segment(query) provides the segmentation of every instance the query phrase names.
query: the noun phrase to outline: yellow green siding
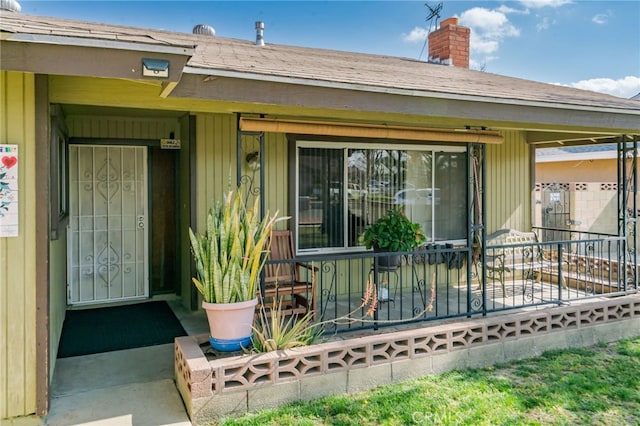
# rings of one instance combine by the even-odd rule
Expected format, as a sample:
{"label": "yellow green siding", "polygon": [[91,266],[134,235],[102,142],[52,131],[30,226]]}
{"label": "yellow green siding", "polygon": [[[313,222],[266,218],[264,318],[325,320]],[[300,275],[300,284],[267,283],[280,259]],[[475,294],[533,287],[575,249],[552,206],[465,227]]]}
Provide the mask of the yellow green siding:
{"label": "yellow green siding", "polygon": [[66,300],[67,254],[66,250],[67,238],[66,232],[62,229],[58,235],[58,239],[50,242],[50,262],[49,266],[50,280],[49,323],[50,328],[49,333],[49,341],[50,345],[49,362],[52,367],[49,372],[51,381],[54,372],[57,353],[66,311]]}
{"label": "yellow green siding", "polygon": [[0,144],[17,144],[19,156],[18,184],[19,196],[19,237],[0,238],[0,418],[29,415],[36,412],[36,315],[35,218],[36,187],[35,174],[35,93],[34,76],[31,74],[0,71]]}
{"label": "yellow green siding", "polygon": [[172,118],[166,118],[164,119],[137,117],[113,116],[69,115],[65,120],[70,137],[91,137],[108,138],[131,139],[154,139],[169,138],[172,131],[176,138],[180,139],[180,127],[178,119]]}
{"label": "yellow green siding", "polygon": [[236,128],[235,115],[222,115],[200,114],[196,116],[196,153],[195,157],[196,181],[196,193],[195,206],[197,214],[197,229],[204,229],[207,211],[211,205],[222,198],[224,191],[231,185],[235,184],[236,176]]}
{"label": "yellow green siding", "polygon": [[[267,133],[265,137],[265,205],[270,214],[274,214],[277,210],[280,216],[289,216],[292,214],[288,211],[289,203],[289,194],[294,192],[294,184],[289,182],[289,170],[288,143],[284,134],[279,134]],[[292,229],[290,220],[278,223],[277,227],[283,229]]]}
{"label": "yellow green siding", "polygon": [[509,131],[503,133],[506,141],[500,145],[487,145],[486,150],[486,225],[488,234],[504,227],[527,231],[531,229],[531,199],[532,189],[531,166],[531,156],[530,149],[522,132]]}

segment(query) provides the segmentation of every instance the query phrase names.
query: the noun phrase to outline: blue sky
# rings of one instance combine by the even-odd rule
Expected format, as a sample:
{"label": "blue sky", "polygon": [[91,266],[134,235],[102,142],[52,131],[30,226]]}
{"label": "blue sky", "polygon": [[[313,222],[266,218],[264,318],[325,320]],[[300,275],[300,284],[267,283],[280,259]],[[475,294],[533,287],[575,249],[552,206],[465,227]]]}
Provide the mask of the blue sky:
{"label": "blue sky", "polygon": [[[627,98],[640,92],[640,1],[523,0],[519,1],[443,1],[440,20],[453,16],[459,17],[460,24],[472,28],[471,67],[493,73],[603,92]],[[424,48],[426,35],[433,24],[425,20],[429,12],[424,1],[186,1],[54,1],[38,1],[18,0],[24,13],[185,32],[191,32],[194,25],[204,23],[214,27],[218,36],[250,40],[255,40],[255,20],[265,21],[265,42],[426,59]],[[435,6],[440,2],[427,0],[428,6]]]}

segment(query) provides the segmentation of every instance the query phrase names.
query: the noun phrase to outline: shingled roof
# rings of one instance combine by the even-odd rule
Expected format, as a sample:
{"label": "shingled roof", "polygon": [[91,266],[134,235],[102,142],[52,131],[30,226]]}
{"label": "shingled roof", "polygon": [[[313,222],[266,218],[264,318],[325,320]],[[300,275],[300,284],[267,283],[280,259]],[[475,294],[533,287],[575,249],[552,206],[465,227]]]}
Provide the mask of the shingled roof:
{"label": "shingled roof", "polygon": [[420,96],[445,97],[450,94],[517,102],[546,103],[587,107],[640,110],[640,103],[599,93],[542,83],[478,71],[428,63],[412,59],[323,49],[271,44],[256,46],[253,42],[226,38],[80,21],[7,12],[1,12],[0,17],[0,29],[4,40],[36,41],[43,40],[48,43],[95,43],[97,48],[103,42],[118,42],[136,46],[138,50],[157,46],[195,48],[193,55],[187,62],[186,73],[212,74],[227,73],[242,74],[256,80],[272,78],[295,79],[296,84],[334,84],[351,87],[356,90],[395,91]]}

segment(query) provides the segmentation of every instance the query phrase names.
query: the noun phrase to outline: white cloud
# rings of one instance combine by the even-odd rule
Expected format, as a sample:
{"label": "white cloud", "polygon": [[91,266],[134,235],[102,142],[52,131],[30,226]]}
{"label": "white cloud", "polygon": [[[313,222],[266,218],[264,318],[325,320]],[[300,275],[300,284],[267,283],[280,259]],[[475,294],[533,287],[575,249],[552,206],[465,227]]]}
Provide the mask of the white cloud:
{"label": "white cloud", "polygon": [[531,12],[527,9],[515,9],[507,6],[503,4],[494,10],[505,14],[520,14],[527,15]]}
{"label": "white cloud", "polygon": [[573,2],[570,0],[520,0],[520,3],[527,8],[536,9],[547,7],[557,8],[562,6]]}
{"label": "white cloud", "polygon": [[640,92],[640,77],[632,76],[628,76],[616,80],[609,78],[597,78],[575,82],[567,85],[561,84],[560,85],[572,87],[585,90],[589,90],[597,92],[604,93],[623,98],[630,98]]}
{"label": "white cloud", "polygon": [[499,47],[499,42],[495,40],[485,40],[474,37],[472,32],[471,39],[471,50],[475,53],[486,55],[493,53],[497,51]]}
{"label": "white cloud", "polygon": [[515,27],[511,23],[504,13],[496,10],[489,10],[484,8],[476,7],[462,13],[459,19],[461,25],[471,28],[471,54],[490,54],[496,52],[499,48],[500,42],[508,37],[516,37],[520,35],[520,31]]}
{"label": "white cloud", "polygon": [[593,22],[600,25],[607,24],[609,19],[612,15],[611,11],[607,11],[606,13],[601,13],[597,14],[592,18],[592,22]]}
{"label": "white cloud", "polygon": [[403,39],[408,42],[419,42],[417,41],[423,42],[427,37],[428,33],[428,29],[419,27],[415,27],[409,34],[403,35]]}
{"label": "white cloud", "polygon": [[550,26],[552,22],[551,21],[548,17],[544,17],[540,23],[539,21],[536,25],[536,29],[540,32],[541,31],[547,30]]}

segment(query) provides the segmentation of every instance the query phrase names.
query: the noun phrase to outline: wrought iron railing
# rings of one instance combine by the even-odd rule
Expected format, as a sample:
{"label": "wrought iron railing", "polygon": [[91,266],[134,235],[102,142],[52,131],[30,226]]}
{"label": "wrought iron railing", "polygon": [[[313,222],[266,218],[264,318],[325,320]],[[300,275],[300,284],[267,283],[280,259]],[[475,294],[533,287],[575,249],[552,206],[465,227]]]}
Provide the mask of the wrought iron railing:
{"label": "wrought iron railing", "polygon": [[[605,235],[574,233],[567,239],[487,247],[484,255],[477,256],[466,247],[454,247],[450,245],[429,245],[414,251],[400,253],[402,260],[398,267],[382,267],[377,260],[389,255],[384,253],[365,252],[349,254],[304,256],[293,260],[267,261],[271,264],[290,264],[300,262],[313,267],[299,269],[298,282],[313,282],[314,289],[309,288],[308,299],[315,298],[316,319],[322,322],[327,333],[380,328],[415,322],[480,315],[538,305],[561,304],[580,299],[623,294],[636,291],[637,268],[624,254],[624,238]],[[366,315],[371,305],[367,303],[367,286],[376,288],[377,298],[372,315]],[[279,283],[281,294],[286,294],[287,283]]]}

